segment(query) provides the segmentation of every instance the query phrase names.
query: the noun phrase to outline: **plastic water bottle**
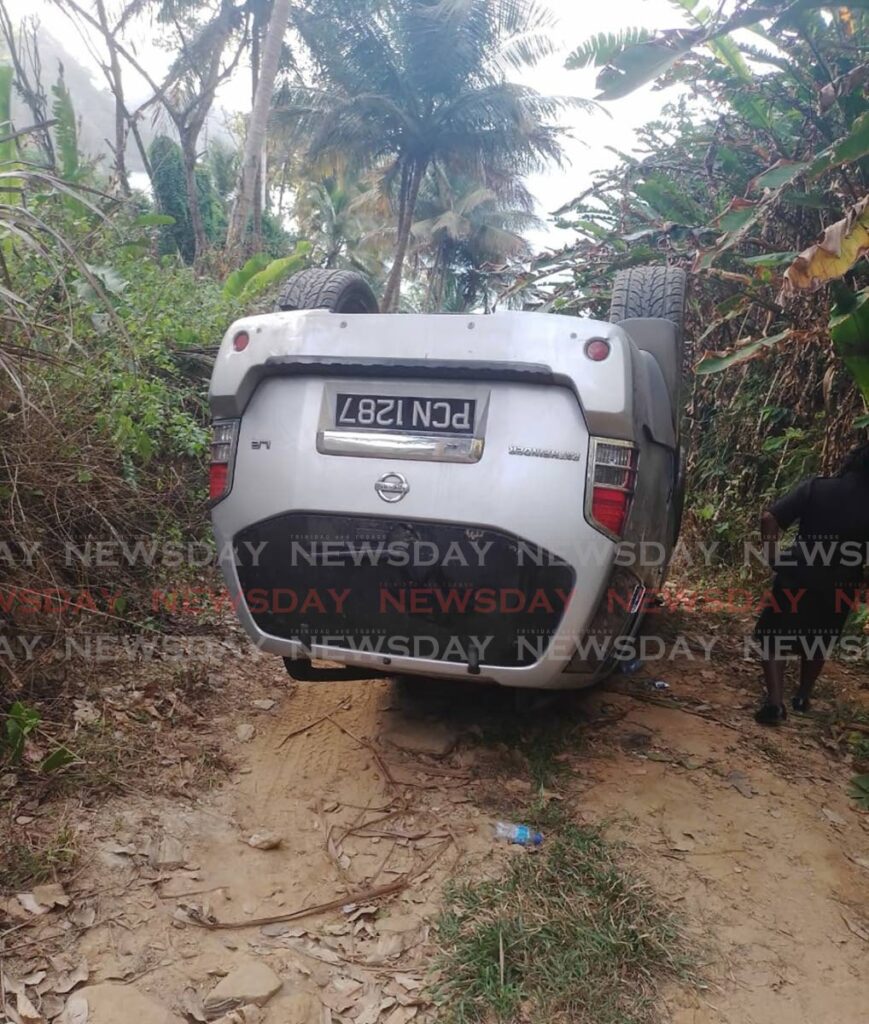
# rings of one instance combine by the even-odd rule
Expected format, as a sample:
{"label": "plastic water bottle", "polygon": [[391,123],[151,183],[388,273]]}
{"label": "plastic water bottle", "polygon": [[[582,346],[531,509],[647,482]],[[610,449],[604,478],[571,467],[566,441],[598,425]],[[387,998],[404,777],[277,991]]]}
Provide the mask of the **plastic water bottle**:
{"label": "plastic water bottle", "polygon": [[523,846],[540,846],[543,841],[543,835],[539,832],[533,830],[528,826],[499,821],[494,824],[494,833],[496,839]]}
{"label": "plastic water bottle", "polygon": [[629,661],[622,662],[620,670],[623,675],[633,675],[641,669],[642,665],[642,659],[633,659]]}

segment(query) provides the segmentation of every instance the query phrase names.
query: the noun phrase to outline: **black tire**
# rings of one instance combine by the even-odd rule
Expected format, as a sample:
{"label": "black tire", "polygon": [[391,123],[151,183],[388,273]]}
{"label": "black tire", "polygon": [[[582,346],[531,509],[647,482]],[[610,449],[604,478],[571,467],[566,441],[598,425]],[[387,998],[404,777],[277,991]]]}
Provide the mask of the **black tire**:
{"label": "black tire", "polygon": [[324,309],[341,314],[366,313],[379,313],[379,308],[377,299],[369,284],[363,276],[355,272],[314,268],[299,272],[289,279],[277,303],[277,308],[282,311],[313,309]]}
{"label": "black tire", "polygon": [[647,266],[618,271],[615,278],[610,313],[610,322],[615,323],[634,318],[659,318],[671,320],[682,334],[685,319],[686,273],[680,268],[665,266]]}

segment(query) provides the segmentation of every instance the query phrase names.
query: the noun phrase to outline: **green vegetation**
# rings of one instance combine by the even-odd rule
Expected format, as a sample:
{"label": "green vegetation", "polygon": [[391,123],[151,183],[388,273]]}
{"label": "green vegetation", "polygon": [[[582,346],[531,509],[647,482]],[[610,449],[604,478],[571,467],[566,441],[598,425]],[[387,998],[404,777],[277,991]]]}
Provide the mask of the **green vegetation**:
{"label": "green vegetation", "polygon": [[27,841],[15,838],[9,831],[0,836],[0,892],[19,892],[25,886],[38,884],[53,880],[61,873],[70,871],[77,861],[76,837],[73,829],[65,825],[51,834]]}
{"label": "green vegetation", "polygon": [[[829,471],[865,431],[867,407],[851,380],[861,367],[867,264],[860,256],[862,201],[869,190],[869,110],[865,46],[869,15],[862,3],[836,5],[759,0],[714,9],[689,0],[677,0],[673,29],[651,35],[628,27],[616,35],[587,39],[568,60],[571,67],[597,66],[602,100],[626,94],[648,82],[675,90],[662,115],[639,131],[639,143],[556,215],[561,226],[575,230],[577,243],[519,264],[507,293],[539,309],[604,316],[615,269],[662,259],[694,271],[688,337],[696,346],[690,361],[699,374],[687,414],[691,445],[689,500],[694,509],[713,508],[712,518],[700,517],[699,527],[719,539],[741,538],[765,499],[814,471]],[[784,277],[784,272],[824,229],[848,216],[831,236],[844,234],[850,256],[835,265],[816,249]],[[802,287],[824,289],[828,278],[843,275],[834,295],[803,296]],[[837,351],[830,349],[830,314]]]}
{"label": "green vegetation", "polygon": [[652,1019],[653,1002],[658,984],[686,973],[688,961],[677,924],[646,884],[619,865],[612,846],[595,830],[567,824],[537,854],[513,857],[502,879],[455,886],[447,893],[447,904],[437,935],[443,950],[441,965],[443,979],[438,995],[443,1020],[460,1024],[490,1020],[544,1022],[563,1019],[582,1024],[639,1024]]}

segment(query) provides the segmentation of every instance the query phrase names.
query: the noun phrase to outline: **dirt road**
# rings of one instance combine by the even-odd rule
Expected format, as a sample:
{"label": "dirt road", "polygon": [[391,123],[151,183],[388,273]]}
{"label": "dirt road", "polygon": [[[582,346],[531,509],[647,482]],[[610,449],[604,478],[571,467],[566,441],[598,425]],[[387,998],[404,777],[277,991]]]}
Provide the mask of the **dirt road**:
{"label": "dirt road", "polygon": [[[131,792],[81,819],[82,869],[66,886],[71,902],[20,924],[25,944],[6,960],[6,1004],[13,1008],[16,979],[48,974],[24,990],[48,1020],[70,1002],[61,1020],[107,1024],[135,1019],[137,1024],[214,1019],[242,1004],[264,1003],[220,1020],[299,1024],[346,1020],[370,1024],[440,1019],[425,987],[436,946],[433,930],[447,879],[492,877],[525,851],[492,843],[492,818],[556,799],[569,819],[603,826],[607,835],[626,842],[625,859],[677,909],[694,948],[703,982],[665,985],[658,998],[658,1018],[678,1024],[861,1024],[866,1018],[865,968],[869,939],[865,894],[869,873],[869,826],[846,796],[848,770],[820,746],[811,720],[792,720],[778,732],[764,732],[751,721],[752,679],[725,666],[668,668],[669,691],[652,691],[646,675],[619,678],[609,687],[516,710],[511,694],[489,690],[399,689],[389,683],[291,684],[275,660],[234,658],[218,669],[231,702],[212,723],[235,765],[227,780],[211,793],[146,799]],[[301,908],[338,901],[338,909],[292,921],[274,920]],[[79,968],[82,976],[65,991],[56,978]],[[380,900],[365,894],[391,885],[397,891]],[[74,1015],[84,993],[90,1017]]]}

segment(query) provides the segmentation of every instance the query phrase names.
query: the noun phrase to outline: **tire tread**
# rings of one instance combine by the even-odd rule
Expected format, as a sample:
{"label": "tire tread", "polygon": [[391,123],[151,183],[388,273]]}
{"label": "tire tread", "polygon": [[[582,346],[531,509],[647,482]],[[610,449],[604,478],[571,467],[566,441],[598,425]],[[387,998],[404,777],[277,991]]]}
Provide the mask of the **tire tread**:
{"label": "tire tread", "polygon": [[289,279],[277,303],[278,310],[327,309],[334,312],[345,312],[341,307],[351,298],[361,301],[369,307],[366,312],[377,312],[377,301],[366,279],[356,272],[316,268],[312,268],[298,273]]}

